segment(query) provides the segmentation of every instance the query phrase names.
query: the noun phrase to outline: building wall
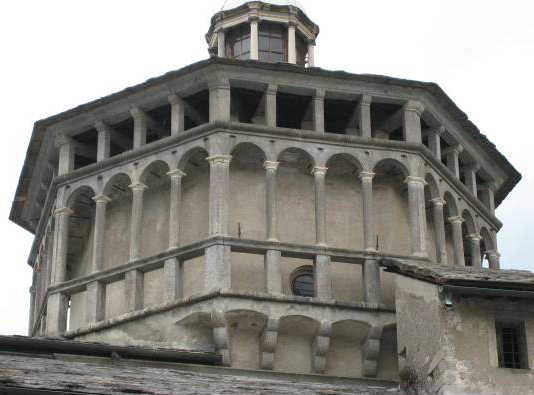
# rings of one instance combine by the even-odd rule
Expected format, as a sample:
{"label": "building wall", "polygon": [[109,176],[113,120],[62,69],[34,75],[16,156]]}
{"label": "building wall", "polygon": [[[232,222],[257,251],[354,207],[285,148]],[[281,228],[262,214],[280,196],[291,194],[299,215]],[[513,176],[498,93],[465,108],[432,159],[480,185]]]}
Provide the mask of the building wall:
{"label": "building wall", "polygon": [[[500,299],[469,298],[454,296],[451,306],[446,307],[440,299],[438,286],[397,275],[397,297],[396,301],[398,334],[398,353],[406,357],[399,360],[401,373],[409,367],[419,379],[420,387],[433,394],[471,394],[520,395],[532,393],[534,378],[532,367],[534,359],[534,318],[532,303]],[[495,320],[525,320],[529,363],[530,369],[522,370],[498,368]]]}

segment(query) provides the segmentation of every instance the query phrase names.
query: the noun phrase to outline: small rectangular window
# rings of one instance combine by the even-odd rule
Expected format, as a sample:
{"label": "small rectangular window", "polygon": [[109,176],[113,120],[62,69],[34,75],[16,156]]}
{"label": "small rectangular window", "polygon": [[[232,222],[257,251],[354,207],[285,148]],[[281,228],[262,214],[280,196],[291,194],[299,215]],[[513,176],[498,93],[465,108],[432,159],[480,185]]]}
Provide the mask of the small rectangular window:
{"label": "small rectangular window", "polygon": [[496,325],[498,352],[499,368],[523,369],[528,369],[527,348],[524,322],[518,321],[497,321]]}

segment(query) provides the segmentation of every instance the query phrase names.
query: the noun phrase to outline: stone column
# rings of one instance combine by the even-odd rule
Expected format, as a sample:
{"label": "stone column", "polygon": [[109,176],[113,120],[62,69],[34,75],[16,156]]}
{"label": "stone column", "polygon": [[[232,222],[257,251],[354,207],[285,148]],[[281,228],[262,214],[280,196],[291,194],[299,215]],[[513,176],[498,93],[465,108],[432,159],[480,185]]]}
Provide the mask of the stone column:
{"label": "stone column", "polygon": [[225,45],[226,47],[225,40],[225,31],[221,28],[217,33],[217,47],[218,49],[217,56],[222,58],[226,56]]}
{"label": "stone column", "polygon": [[313,363],[314,373],[319,374],[324,374],[326,370],[326,361],[330,348],[330,338],[332,334],[332,323],[327,321],[321,323],[317,334],[315,337],[313,344],[313,356],[314,354]]}
{"label": "stone column", "polygon": [[269,318],[265,327],[261,340],[261,369],[266,370],[273,370],[274,366],[274,356],[278,338],[279,320],[275,319]]}
{"label": "stone column", "polygon": [[210,122],[222,121],[226,122],[230,121],[230,114],[231,94],[229,81],[225,80],[215,81],[209,84],[209,116]]}
{"label": "stone column", "polygon": [[250,59],[253,60],[258,60],[259,58],[259,48],[258,44],[259,40],[259,34],[258,29],[259,19],[256,17],[251,17],[249,18],[250,26]]}
{"label": "stone column", "polygon": [[290,22],[288,28],[288,63],[295,64],[297,63],[296,36],[296,26],[294,22]]}
{"label": "stone column", "polygon": [[327,246],[326,213],[326,199],[325,182],[326,174],[328,169],[325,167],[315,167],[312,172],[315,180],[315,214],[316,236],[316,244],[320,246]]}
{"label": "stone column", "polygon": [[457,216],[455,217],[451,217],[448,219],[451,224],[452,228],[453,247],[454,255],[454,265],[464,267],[465,265],[464,250],[463,245],[462,228],[463,218]]}
{"label": "stone column", "polygon": [[145,114],[139,108],[135,107],[130,110],[131,117],[132,115],[134,122],[133,150],[139,148],[146,144],[147,132],[147,120]]}
{"label": "stone column", "polygon": [[87,285],[86,294],[86,324],[92,324],[104,320],[105,316],[105,292],[106,288],[104,283],[97,281],[95,281]]}
{"label": "stone column", "polygon": [[32,284],[29,290],[30,294],[30,309],[29,313],[28,332],[28,336],[32,337],[33,333],[33,329],[35,318],[35,311],[36,295],[37,273],[34,268],[32,278]]}
{"label": "stone column", "polygon": [[465,184],[472,194],[476,197],[477,197],[477,187],[476,174],[480,168],[481,167],[477,164],[471,164],[466,168],[464,173],[465,177]]}
{"label": "stone column", "polygon": [[277,226],[277,170],[280,162],[267,161],[263,164],[266,171],[266,221],[267,227],[266,232],[268,241],[278,241]]}
{"label": "stone column", "polygon": [[448,264],[446,244],[445,226],[444,219],[444,200],[440,198],[436,198],[431,200],[432,204],[432,209],[434,229],[436,240],[436,245],[437,249],[436,254],[437,261],[442,264],[446,265]]}
{"label": "stone column", "polygon": [[447,166],[452,173],[459,179],[460,177],[459,158],[459,154],[463,151],[463,147],[459,145],[452,147],[448,148],[444,153],[446,157],[446,162]]}
{"label": "stone column", "polygon": [[441,135],[445,132],[445,128],[441,126],[437,128],[428,131],[428,140],[429,148],[433,155],[437,160],[441,162]]}
{"label": "stone column", "polygon": [[497,270],[500,269],[500,255],[497,251],[493,250],[491,251],[487,251],[486,254],[488,258],[489,264],[489,268]]}
{"label": "stone column", "polygon": [[308,67],[315,67],[315,48],[316,44],[314,40],[310,40],[308,44]]}
{"label": "stone column", "polygon": [[64,135],[60,135],[56,137],[55,145],[59,150],[58,176],[66,174],[74,170],[74,161],[75,149],[74,144],[72,140],[69,136]]}
{"label": "stone column", "polygon": [[424,179],[419,177],[409,176],[405,181],[408,185],[409,214],[410,218],[411,250],[413,256],[422,257],[427,257],[426,244],[426,217],[424,191],[425,181]]}
{"label": "stone column", "polygon": [[109,127],[103,123],[103,122],[99,121],[95,123],[95,127],[98,133],[97,154],[97,162],[99,162],[109,158],[110,154],[111,132]]}
{"label": "stone column", "polygon": [[69,233],[69,218],[74,212],[69,208],[65,207],[57,209],[54,214],[55,218],[56,234],[54,247],[53,260],[55,269],[54,284],[58,284],[64,282],[66,279],[68,245]]}
{"label": "stone column", "polygon": [[314,129],[316,132],[323,133],[325,132],[325,113],[324,115],[325,109],[324,105],[325,97],[325,90],[316,90],[315,94],[313,98],[313,115]]}
{"label": "stone column", "polygon": [[277,89],[278,89],[277,85],[270,84],[267,88],[265,95],[266,95],[265,100],[265,110],[266,122],[267,126],[273,127],[277,127]]}
{"label": "stone column", "polygon": [[130,312],[142,309],[144,304],[143,298],[144,292],[144,273],[139,270],[131,270],[125,274],[125,296],[126,306],[127,312]]}
{"label": "stone column", "polygon": [[317,255],[315,258],[314,267],[315,289],[315,297],[319,299],[326,300],[330,300],[333,298],[331,278],[330,274],[330,270],[331,258],[325,255]]}
{"label": "stone column", "polygon": [[207,158],[210,164],[209,210],[209,232],[210,236],[226,236],[228,233],[229,209],[229,192],[230,176],[229,169],[232,155],[214,155]]}
{"label": "stone column", "polygon": [[175,94],[173,94],[168,97],[169,102],[171,105],[171,135],[175,136],[183,132],[185,128],[185,105],[183,99]]}
{"label": "stone column", "polygon": [[106,215],[106,208],[111,199],[104,195],[94,196],[93,200],[96,202],[93,242],[92,271],[97,272],[103,270],[104,264],[104,245],[105,237]]}
{"label": "stone column", "polygon": [[280,264],[281,255],[281,251],[277,250],[267,250],[265,254],[264,261],[265,283],[265,291],[269,294],[282,294],[282,278]]}
{"label": "stone column", "polygon": [[376,304],[382,303],[382,295],[380,275],[380,268],[376,259],[377,258],[371,255],[366,258],[363,267],[363,274],[362,278],[363,284],[364,301],[367,303]]}
{"label": "stone column", "polygon": [[372,97],[369,95],[363,95],[358,105],[357,112],[358,110],[360,136],[366,138],[372,138],[371,125],[371,109]]}
{"label": "stone column", "polygon": [[178,168],[167,173],[170,178],[170,194],[169,205],[170,209],[169,216],[169,249],[173,249],[179,247],[180,243],[180,222],[181,212],[182,190],[182,179],[186,174]]}
{"label": "stone column", "polygon": [[362,171],[359,175],[362,183],[363,211],[363,223],[364,245],[365,251],[372,252],[376,252],[375,236],[374,229],[373,196],[373,178],[375,173],[366,171]]}
{"label": "stone column", "polygon": [[421,122],[421,117],[424,111],[424,106],[420,102],[414,101],[409,101],[404,105],[403,112],[403,127],[404,137],[406,142],[415,143],[422,143]]}
{"label": "stone column", "polygon": [[49,337],[58,337],[66,331],[67,323],[68,297],[61,293],[55,293],[48,296],[47,302],[46,319],[46,335]]}
{"label": "stone column", "polygon": [[[230,180],[229,169],[231,159],[231,155],[214,155],[206,159],[210,162],[209,214],[209,232],[210,236],[227,236],[228,232],[229,212],[229,184]],[[206,249],[205,261],[205,291],[209,293],[221,289],[230,289],[231,285],[230,247],[222,244],[217,244]]]}
{"label": "stone column", "polygon": [[481,236],[478,234],[469,234],[467,237],[469,241],[469,245],[470,253],[471,258],[473,267],[477,268],[481,268],[481,262],[482,262],[480,246]]}
{"label": "stone column", "polygon": [[480,191],[480,199],[489,210],[493,215],[495,211],[494,191],[495,189],[494,183],[486,183],[485,185],[481,186]]}
{"label": "stone column", "polygon": [[140,258],[142,230],[143,212],[143,200],[144,192],[147,186],[139,182],[130,185],[132,192],[132,207],[130,231],[130,260],[134,261]]}

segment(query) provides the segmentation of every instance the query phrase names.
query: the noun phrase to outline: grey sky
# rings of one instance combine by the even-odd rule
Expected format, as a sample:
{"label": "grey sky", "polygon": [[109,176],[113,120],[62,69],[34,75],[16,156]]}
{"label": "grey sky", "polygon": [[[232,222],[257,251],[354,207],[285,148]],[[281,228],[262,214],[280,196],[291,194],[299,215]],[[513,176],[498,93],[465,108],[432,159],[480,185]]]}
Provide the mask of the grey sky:
{"label": "grey sky", "polygon": [[[317,44],[317,65],[326,69],[387,75],[396,77],[437,82],[523,175],[523,179],[496,212],[505,225],[499,235],[502,267],[534,270],[530,249],[533,243],[534,139],[530,116],[533,112],[534,64],[534,4],[523,0],[446,0],[373,0],[301,0],[310,18],[320,25],[321,31]],[[0,6],[0,30],[2,58],[0,65],[0,97],[3,139],[0,171],[4,185],[0,201],[0,229],[4,242],[1,252],[0,275],[0,334],[26,334],[31,271],[26,262],[32,238],[29,233],[8,221],[8,215],[34,122],[38,120],[208,57],[205,37],[211,15],[222,7],[223,0],[182,1],[178,0],[99,0],[83,1],[63,0],[41,1],[18,0],[2,2]]]}

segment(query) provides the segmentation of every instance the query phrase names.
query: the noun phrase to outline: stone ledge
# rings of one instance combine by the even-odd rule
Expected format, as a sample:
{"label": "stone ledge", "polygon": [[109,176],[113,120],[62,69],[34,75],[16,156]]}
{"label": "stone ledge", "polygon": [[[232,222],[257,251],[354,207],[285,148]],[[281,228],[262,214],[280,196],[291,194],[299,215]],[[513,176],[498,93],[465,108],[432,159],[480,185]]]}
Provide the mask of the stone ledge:
{"label": "stone ledge", "polygon": [[196,296],[169,303],[162,304],[145,308],[137,311],[126,313],[119,316],[95,323],[82,328],[66,332],[63,337],[69,339],[110,328],[125,323],[133,321],[177,308],[190,306],[198,303],[219,298],[235,298],[274,303],[287,303],[329,308],[334,308],[372,312],[383,313],[394,315],[396,310],[384,304],[372,304],[363,302],[359,303],[351,303],[332,301],[325,301],[314,298],[309,298],[296,296],[276,295],[272,295],[260,293],[250,293],[220,290],[209,294]]}

